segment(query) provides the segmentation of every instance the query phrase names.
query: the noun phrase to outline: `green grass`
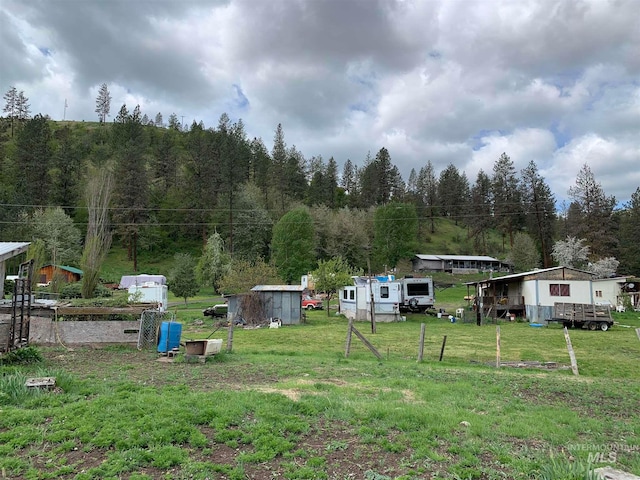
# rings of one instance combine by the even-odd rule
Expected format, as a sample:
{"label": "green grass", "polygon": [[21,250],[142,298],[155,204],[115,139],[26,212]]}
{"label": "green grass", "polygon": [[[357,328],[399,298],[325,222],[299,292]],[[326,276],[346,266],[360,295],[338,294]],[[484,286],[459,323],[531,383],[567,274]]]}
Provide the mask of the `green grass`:
{"label": "green grass", "polygon": [[[268,471],[281,478],[361,478],[403,478],[479,479],[490,478],[578,478],[549,474],[583,471],[569,460],[586,464],[590,452],[584,445],[628,445],[630,450],[617,452],[616,467],[640,474],[637,439],[640,431],[636,410],[640,399],[640,385],[633,369],[637,364],[640,341],[626,343],[633,331],[587,332],[575,336],[575,345],[613,344],[631,349],[635,354],[608,359],[606,373],[585,367],[581,377],[575,378],[567,371],[519,371],[469,363],[473,359],[491,356],[494,327],[429,323],[431,352],[424,363],[415,362],[417,334],[422,317],[398,324],[379,324],[375,336],[368,333],[366,323],[357,326],[386,356],[379,362],[355,339],[350,357],[344,358],[345,321],[325,318],[322,312],[312,312],[306,325],[279,329],[235,330],[233,354],[220,354],[204,364],[158,364],[153,353],[114,348],[103,351],[100,367],[68,363],[66,371],[58,369],[61,356],[81,360],[82,351],[45,350],[47,362],[36,367],[28,365],[1,371],[3,377],[20,377],[11,387],[16,391],[25,376],[51,374],[61,378],[64,392],[32,394],[0,402],[0,467],[9,478],[253,478]],[[534,330],[523,324],[502,325],[505,351],[516,358],[524,343],[529,351],[550,350],[539,356],[560,360],[567,357],[556,337],[562,337],[561,330]],[[443,362],[437,362],[434,343],[442,332],[451,340]],[[358,477],[348,477],[346,457],[358,465]],[[186,335],[197,333],[186,327]]]}

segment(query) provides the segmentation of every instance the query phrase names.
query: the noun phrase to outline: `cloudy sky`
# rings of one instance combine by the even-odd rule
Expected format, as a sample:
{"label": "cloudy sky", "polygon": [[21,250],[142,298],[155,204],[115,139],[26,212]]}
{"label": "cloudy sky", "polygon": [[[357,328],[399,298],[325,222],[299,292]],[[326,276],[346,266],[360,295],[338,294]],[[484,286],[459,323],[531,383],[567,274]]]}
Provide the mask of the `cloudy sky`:
{"label": "cloudy sky", "polygon": [[207,127],[215,126],[224,111],[234,120],[243,119],[249,137],[261,137],[270,150],[277,123],[282,123],[287,144],[296,146],[307,158],[320,155],[326,160],[332,155],[341,166],[347,158],[361,166],[367,154],[386,146],[405,179],[431,159],[438,173],[452,162],[473,182],[479,169],[489,173],[500,154],[506,151],[519,170],[534,160],[559,200],[565,198],[581,166],[588,163],[606,193],[625,203],[640,184],[640,0],[229,0],[0,0],[0,89],[3,93],[14,85],[30,99],[32,113],[45,113],[56,119],[96,121],[95,101],[100,84],[107,82],[112,96],[111,119],[125,102],[131,110],[137,103],[151,119],[160,111],[166,120],[172,112],[186,123],[202,120]]}

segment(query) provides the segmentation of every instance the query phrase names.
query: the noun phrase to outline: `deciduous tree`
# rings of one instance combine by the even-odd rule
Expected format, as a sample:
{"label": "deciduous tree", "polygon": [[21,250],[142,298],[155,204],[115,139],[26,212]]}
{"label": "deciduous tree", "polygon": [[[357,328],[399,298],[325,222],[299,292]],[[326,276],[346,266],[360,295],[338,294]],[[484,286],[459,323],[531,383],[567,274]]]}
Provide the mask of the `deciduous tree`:
{"label": "deciduous tree", "polygon": [[585,245],[586,241],[584,238],[580,239],[575,239],[577,238],[569,236],[564,240],[559,240],[553,245],[552,256],[557,263],[561,266],[573,267],[578,268],[582,268],[586,266],[590,252],[590,247]]}
{"label": "deciduous tree", "polygon": [[307,209],[300,207],[286,213],[276,224],[273,229],[272,245],[272,260],[276,267],[281,278],[288,284],[299,283],[301,276],[309,272],[313,267],[315,262],[314,249],[314,231],[313,220]]}
{"label": "deciduous tree", "polygon": [[378,207],[375,212],[374,221],[374,228],[373,257],[379,267],[386,266],[393,269],[401,259],[410,257],[414,253],[417,231],[417,217],[415,205],[393,202],[387,205]]}
{"label": "deciduous tree", "polygon": [[239,259],[234,259],[228,272],[220,281],[220,292],[227,294],[249,293],[250,289],[257,285],[279,284],[278,272],[274,265],[265,262],[262,258],[259,257],[253,260]]}
{"label": "deciduous tree", "polygon": [[339,289],[347,285],[352,285],[351,275],[355,275],[354,269],[340,256],[326,260],[320,260],[318,263],[318,268],[313,271],[312,274],[315,284],[317,290],[326,294],[327,308],[327,316],[330,316],[330,302]]}
{"label": "deciduous tree", "polygon": [[200,284],[213,287],[216,292],[219,292],[220,282],[223,277],[228,274],[231,264],[231,258],[225,250],[224,242],[220,234],[215,231],[208,239],[196,268],[196,274]]}
{"label": "deciduous tree", "polygon": [[113,174],[107,167],[92,167],[88,172],[84,195],[88,211],[87,228],[80,266],[83,271],[81,290],[83,298],[93,298],[96,287],[99,281],[99,273],[111,246],[112,234],[110,228],[109,209],[113,187]]}
{"label": "deciduous tree", "polygon": [[187,305],[187,299],[194,296],[198,293],[199,289],[195,271],[196,267],[196,261],[189,253],[176,253],[174,257],[174,263],[168,279],[168,286],[175,296],[184,299],[185,305]]}
{"label": "deciduous tree", "polygon": [[519,232],[514,235],[514,244],[511,250],[510,259],[513,263],[514,268],[518,272],[528,271],[538,267],[540,264],[540,254],[532,237],[527,234]]}

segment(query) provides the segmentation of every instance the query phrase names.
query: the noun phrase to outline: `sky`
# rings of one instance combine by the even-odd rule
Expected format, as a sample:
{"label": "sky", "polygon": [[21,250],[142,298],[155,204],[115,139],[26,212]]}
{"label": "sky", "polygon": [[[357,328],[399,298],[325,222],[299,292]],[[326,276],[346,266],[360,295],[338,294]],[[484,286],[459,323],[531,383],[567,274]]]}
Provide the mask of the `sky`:
{"label": "sky", "polygon": [[277,125],[282,124],[287,146],[295,146],[306,157],[334,158],[341,167],[348,158],[359,167],[384,146],[406,181],[412,168],[418,171],[430,160],[438,173],[452,163],[473,183],[480,168],[489,175],[502,152],[508,154],[519,172],[533,159],[559,202],[566,199],[580,169],[587,163],[607,195],[613,195],[622,205],[640,185],[640,0],[117,0],[0,0],[0,88],[2,95],[13,85],[30,99],[31,112],[47,114],[54,120],[96,121],[95,104],[100,85],[106,82],[112,96],[110,122],[124,103],[131,111],[137,104],[152,120],[159,111],[166,122],[172,112],[188,126],[194,120],[214,128],[223,112],[234,121],[242,119],[249,138],[260,137],[270,151]]}

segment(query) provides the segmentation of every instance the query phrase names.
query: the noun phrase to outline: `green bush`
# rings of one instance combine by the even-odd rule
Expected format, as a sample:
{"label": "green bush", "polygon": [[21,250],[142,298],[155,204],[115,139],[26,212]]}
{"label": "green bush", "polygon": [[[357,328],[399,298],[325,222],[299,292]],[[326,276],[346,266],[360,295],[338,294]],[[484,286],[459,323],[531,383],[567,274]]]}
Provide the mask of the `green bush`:
{"label": "green bush", "polygon": [[[79,282],[66,284],[61,290],[60,293],[60,298],[70,299],[77,298],[82,298],[81,289],[81,283]],[[104,298],[112,296],[112,291],[100,284],[98,284],[94,292],[97,298]]]}
{"label": "green bush", "polygon": [[25,364],[29,364],[41,362],[43,358],[38,350],[35,347],[29,346],[14,350],[8,353],[1,358],[0,359],[0,364],[4,365]]}

